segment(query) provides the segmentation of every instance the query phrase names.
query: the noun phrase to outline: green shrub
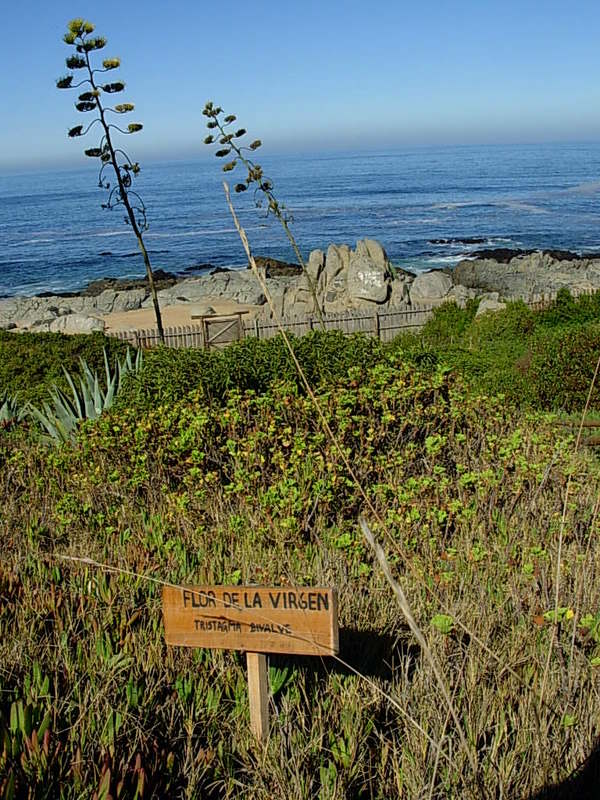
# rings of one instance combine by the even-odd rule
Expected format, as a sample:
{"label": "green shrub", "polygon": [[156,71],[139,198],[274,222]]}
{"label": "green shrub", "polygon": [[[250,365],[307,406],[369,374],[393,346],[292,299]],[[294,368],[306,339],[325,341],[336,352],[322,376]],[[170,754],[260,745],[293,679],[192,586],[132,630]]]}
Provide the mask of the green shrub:
{"label": "green shrub", "polygon": [[539,326],[552,328],[569,324],[582,324],[600,320],[600,292],[590,295],[583,295],[574,299],[568,289],[561,289],[551,307],[542,311],[537,314],[537,322]]}
{"label": "green shrub", "polygon": [[[227,389],[252,390],[260,394],[266,391],[275,383],[284,380],[292,382],[301,388],[301,382],[282,336],[267,340],[249,338],[218,351],[154,349],[146,354],[144,365],[139,374],[128,378],[118,401],[120,407],[131,405],[149,408],[159,403],[171,402],[184,397],[192,390],[200,390],[203,396],[210,399],[220,399]],[[339,331],[315,332],[299,338],[290,336],[295,353],[312,386],[344,378],[351,367],[365,370],[383,357],[385,349],[377,340],[361,335],[346,336]]]}
{"label": "green shrub", "polygon": [[420,335],[423,340],[431,345],[438,344],[447,345],[452,343],[463,336],[466,330],[471,326],[477,310],[478,301],[469,301],[465,309],[461,308],[454,302],[445,303],[434,311],[432,319],[427,322]]}
{"label": "green shrub", "polygon": [[20,401],[42,402],[48,398],[48,390],[54,384],[65,390],[69,388],[64,375],[63,367],[70,372],[78,370],[81,358],[85,360],[92,371],[104,369],[104,348],[112,364],[117,356],[124,357],[128,346],[122,341],[96,333],[88,335],[67,335],[59,333],[14,333],[0,331],[0,386],[3,391],[16,395]]}
{"label": "green shrub", "polygon": [[[600,350],[600,326],[593,323],[600,319],[600,293],[573,298],[567,290],[561,290],[552,306],[542,311],[534,311],[521,301],[507,304],[506,309],[474,318],[473,307],[462,310],[450,303],[435,310],[433,318],[420,333],[399,337],[391,346],[402,349],[408,359],[421,366],[443,364],[467,378],[476,390],[491,394],[502,393],[511,402],[523,407],[532,406],[544,409],[580,410],[585,402]],[[596,391],[592,398],[592,406],[600,406],[600,395]]]}
{"label": "green shrub", "polygon": [[[543,408],[570,411],[578,411],[584,407],[600,353],[600,324],[574,325],[547,331],[541,331],[530,344],[530,348],[520,365],[533,402]],[[597,382],[591,398],[591,405],[597,409],[600,405],[600,387]]]}

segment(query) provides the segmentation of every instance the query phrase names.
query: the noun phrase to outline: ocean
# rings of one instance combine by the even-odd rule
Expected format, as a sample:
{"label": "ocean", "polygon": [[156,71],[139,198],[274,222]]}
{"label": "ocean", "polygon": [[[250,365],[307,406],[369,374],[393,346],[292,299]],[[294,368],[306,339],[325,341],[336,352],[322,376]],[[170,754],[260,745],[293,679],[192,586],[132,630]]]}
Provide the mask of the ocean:
{"label": "ocean", "polygon": [[[293,215],[292,230],[304,255],[316,248],[326,249],[330,243],[355,245],[358,238],[370,237],[381,241],[394,265],[418,271],[452,265],[483,247],[556,248],[587,252],[600,252],[600,143],[563,144],[415,147],[386,152],[335,153],[267,156],[261,150],[255,155],[274,184],[275,195]],[[80,289],[96,278],[143,276],[144,268],[134,237],[120,209],[101,209],[107,193],[97,186],[96,161],[89,160],[78,170],[0,174],[0,296],[31,295],[46,291],[62,292]],[[145,202],[150,226],[144,237],[155,269],[191,274],[215,266],[245,266],[245,256],[225,203],[219,159],[204,157],[195,161],[145,162],[133,185]],[[256,206],[251,191],[233,198],[255,254],[294,261],[293,252],[278,222]],[[227,174],[231,184],[243,179],[242,171]]]}

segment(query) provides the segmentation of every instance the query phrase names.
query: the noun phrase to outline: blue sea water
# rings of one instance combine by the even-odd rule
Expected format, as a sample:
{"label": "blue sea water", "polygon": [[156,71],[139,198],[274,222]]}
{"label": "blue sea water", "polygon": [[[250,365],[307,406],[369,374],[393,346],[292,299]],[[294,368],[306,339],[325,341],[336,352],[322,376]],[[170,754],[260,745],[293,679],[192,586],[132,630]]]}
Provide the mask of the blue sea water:
{"label": "blue sea water", "polygon": [[[558,248],[587,252],[600,251],[600,143],[565,144],[416,147],[391,152],[261,156],[259,160],[274,184],[276,195],[293,215],[292,229],[303,253],[335,243],[351,244],[366,236],[380,240],[394,264],[418,271],[452,264],[483,247]],[[78,170],[0,175],[0,295],[76,290],[95,278],[143,276],[144,270],[135,240],[119,209],[109,211],[101,208],[107,194],[97,186],[95,162]],[[245,266],[245,256],[225,203],[219,160],[203,158],[196,161],[145,162],[134,186],[145,200],[150,226],[145,236],[154,267],[177,272],[200,265]],[[251,192],[233,197],[255,254],[293,260],[293,253],[277,221],[255,208]],[[483,240],[475,244],[462,241],[473,237]]]}

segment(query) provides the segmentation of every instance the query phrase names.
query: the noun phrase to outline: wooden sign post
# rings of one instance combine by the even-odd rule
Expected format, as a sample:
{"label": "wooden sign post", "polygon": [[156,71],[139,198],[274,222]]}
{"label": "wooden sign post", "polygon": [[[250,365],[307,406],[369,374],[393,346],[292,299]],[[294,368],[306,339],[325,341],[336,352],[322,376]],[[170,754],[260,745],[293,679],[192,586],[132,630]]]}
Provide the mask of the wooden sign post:
{"label": "wooden sign post", "polygon": [[337,609],[337,590],[333,588],[303,587],[215,586],[175,587],[163,587],[163,611],[166,642],[170,645],[238,650],[247,651],[247,661],[250,713],[252,730],[261,741],[268,735],[268,678],[266,653],[283,653],[326,656],[336,654],[339,649]]}

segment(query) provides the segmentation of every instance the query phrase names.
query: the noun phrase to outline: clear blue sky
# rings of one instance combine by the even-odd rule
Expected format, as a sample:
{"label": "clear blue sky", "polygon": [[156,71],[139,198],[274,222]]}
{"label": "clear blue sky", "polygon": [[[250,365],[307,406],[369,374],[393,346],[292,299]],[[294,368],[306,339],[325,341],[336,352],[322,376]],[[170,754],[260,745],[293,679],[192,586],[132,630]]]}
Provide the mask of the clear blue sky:
{"label": "clear blue sky", "polygon": [[[0,171],[26,165],[83,164],[82,140],[68,141],[65,130],[86,120],[72,108],[76,92],[55,90],[54,79],[65,72],[64,59],[71,50],[61,40],[68,20],[79,15],[91,20],[109,41],[101,56],[120,55],[127,91],[118,98],[136,103],[136,118],[146,127],[129,145],[135,157],[179,158],[203,153],[204,121],[200,111],[208,98],[234,113],[251,134],[261,138],[270,151],[286,149],[391,148],[408,144],[512,142],[600,139],[600,3],[596,0],[454,0],[374,0],[292,0],[219,3],[215,0],[167,0],[80,2],[18,0],[5,3],[2,11],[0,93],[3,109],[0,130]],[[94,146],[91,134],[84,143]]]}

